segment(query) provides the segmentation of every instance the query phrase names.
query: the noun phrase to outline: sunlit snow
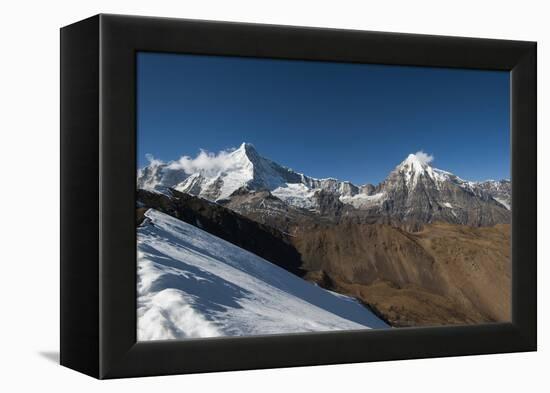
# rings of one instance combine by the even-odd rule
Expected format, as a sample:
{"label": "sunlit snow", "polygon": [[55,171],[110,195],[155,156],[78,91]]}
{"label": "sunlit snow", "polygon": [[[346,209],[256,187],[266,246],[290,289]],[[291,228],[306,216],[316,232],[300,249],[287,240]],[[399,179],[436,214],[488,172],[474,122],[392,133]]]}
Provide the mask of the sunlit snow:
{"label": "sunlit snow", "polygon": [[138,229],[138,321],[137,334],[139,340],[156,340],[201,337],[254,335],[374,328],[387,328],[386,324],[354,299],[324,290],[251,253],[191,225],[150,208],[145,214],[146,220]]}
{"label": "sunlit snow", "polygon": [[[194,158],[184,156],[177,160],[164,163],[149,156],[150,164],[138,171],[138,188],[163,192],[168,187],[213,201],[225,200],[238,190],[268,191],[291,206],[310,210],[318,208],[315,196],[318,191],[326,191],[336,194],[342,202],[359,209],[371,208],[381,204],[387,199],[383,190],[370,196],[362,192],[362,186],[357,186],[349,182],[331,178],[316,179],[282,166],[259,155],[251,144],[242,143],[239,148],[212,153],[202,151]],[[431,180],[438,190],[449,182],[475,195],[482,195],[484,186],[488,183],[494,191],[491,195],[496,196],[495,200],[508,209],[510,205],[505,192],[499,195],[501,186],[499,182],[477,182],[467,181],[449,172],[430,166],[435,157],[422,151],[411,154],[392,171],[404,177],[406,189],[414,191],[420,179]]]}
{"label": "sunlit snow", "polygon": [[272,194],[287,203],[294,206],[307,209],[310,209],[314,207],[313,198],[315,191],[309,188],[305,185],[301,183],[285,183],[285,185],[277,188],[271,192]]}
{"label": "sunlit snow", "polygon": [[382,203],[386,197],[386,195],[384,192],[380,192],[380,193],[369,195],[361,193],[353,196],[342,196],[339,198],[342,203],[349,204],[359,209],[363,208],[367,208],[378,205]]}
{"label": "sunlit snow", "polygon": [[496,200],[496,201],[505,207],[506,209],[511,210],[511,207],[509,203],[503,199],[495,197],[492,198]]}

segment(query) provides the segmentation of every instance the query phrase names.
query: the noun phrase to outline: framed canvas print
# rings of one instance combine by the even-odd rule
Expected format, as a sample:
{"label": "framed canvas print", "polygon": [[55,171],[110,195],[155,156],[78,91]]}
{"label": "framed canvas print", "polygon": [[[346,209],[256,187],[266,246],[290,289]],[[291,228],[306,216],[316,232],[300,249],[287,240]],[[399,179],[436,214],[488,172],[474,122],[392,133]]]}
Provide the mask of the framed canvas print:
{"label": "framed canvas print", "polygon": [[536,349],[536,43],[527,42],[107,15],[99,15],[61,29],[61,364],[98,378],[105,378],[527,351]]}

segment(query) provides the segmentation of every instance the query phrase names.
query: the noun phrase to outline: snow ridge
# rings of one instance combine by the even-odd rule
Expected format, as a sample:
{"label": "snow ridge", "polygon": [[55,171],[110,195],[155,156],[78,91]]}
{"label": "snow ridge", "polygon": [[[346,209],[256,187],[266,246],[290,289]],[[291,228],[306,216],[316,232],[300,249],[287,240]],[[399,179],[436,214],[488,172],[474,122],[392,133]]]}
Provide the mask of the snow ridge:
{"label": "snow ridge", "polygon": [[354,299],[324,290],[251,253],[184,222],[150,208],[145,214],[147,222],[138,228],[138,340],[157,340],[202,337],[253,335],[375,328],[387,328],[386,324]]}

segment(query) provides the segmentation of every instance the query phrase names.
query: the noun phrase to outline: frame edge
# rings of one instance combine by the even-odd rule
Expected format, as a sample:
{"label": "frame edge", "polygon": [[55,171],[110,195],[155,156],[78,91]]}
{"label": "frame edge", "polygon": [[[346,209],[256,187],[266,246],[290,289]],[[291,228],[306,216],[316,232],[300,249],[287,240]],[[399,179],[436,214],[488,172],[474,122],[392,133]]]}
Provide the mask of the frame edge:
{"label": "frame edge", "polygon": [[[101,378],[106,378],[249,369],[437,357],[528,351],[536,350],[536,250],[529,252],[528,247],[536,246],[536,192],[536,158],[517,165],[536,150],[536,43],[525,41],[488,40],[468,38],[400,34],[231,23],[102,15],[101,36],[102,101],[101,151],[105,153],[100,179],[103,189],[101,196],[105,209],[101,214],[102,235],[106,241],[101,247],[105,252],[101,282],[103,298],[101,302]],[[321,60],[315,50],[321,38],[329,38],[329,56],[335,61],[367,62],[368,58],[350,50],[332,49],[339,40],[332,40],[331,34],[350,41],[350,49],[359,44],[363,33],[366,43],[383,54],[377,55],[383,64],[397,64],[402,58],[413,57],[410,65],[443,66],[496,69],[512,71],[512,119],[511,124],[513,141],[520,138],[518,130],[523,127],[527,136],[513,155],[512,177],[517,180],[519,171],[533,170],[534,176],[526,176],[522,182],[529,195],[514,193],[514,201],[522,200],[530,205],[519,214],[516,210],[514,216],[523,231],[515,231],[526,248],[513,247],[514,260],[519,253],[529,266],[514,281],[513,306],[523,312],[514,312],[512,323],[501,326],[449,327],[424,330],[422,341],[406,348],[394,341],[389,347],[382,348],[382,342],[388,344],[387,333],[367,332],[373,337],[364,340],[374,352],[367,355],[353,352],[342,353],[342,348],[332,347],[331,351],[341,354],[336,358],[317,358],[307,344],[317,343],[321,335],[251,337],[215,341],[137,343],[128,336],[130,319],[126,306],[134,303],[135,277],[128,277],[129,267],[113,266],[112,262],[125,255],[121,248],[130,237],[123,222],[133,216],[127,208],[130,183],[135,187],[135,178],[128,179],[126,175],[135,169],[135,162],[126,162],[136,153],[131,151],[136,140],[129,141],[120,132],[135,131],[131,99],[123,97],[136,88],[128,78],[133,70],[127,61],[134,49],[158,47],[161,52],[185,46],[197,53],[204,49],[207,54],[230,55],[232,51],[247,56],[267,57],[271,52],[248,43],[236,44],[240,36],[249,34],[279,45],[273,50],[274,58],[283,58],[286,48],[281,36],[298,34],[298,30],[308,34],[310,47],[304,57],[310,60]],[[220,345],[225,348],[248,348],[236,364],[226,365],[220,357]],[[181,30],[185,34],[200,33],[199,38],[213,38],[192,44],[182,36],[160,43],[160,38]],[[286,358],[274,348],[290,344],[293,354],[302,348],[304,359]],[[407,342],[423,329],[413,329],[390,334]],[[356,334],[346,332],[332,335],[332,342],[348,343]],[[386,36],[390,37],[388,45],[407,47],[407,51],[394,54],[383,48]],[[263,347],[273,358],[258,360],[253,351]],[[288,58],[298,58],[300,44],[293,43]],[[432,43],[436,46],[430,53],[417,53]],[[434,348],[433,338],[442,339],[438,348]],[[124,234],[116,241],[108,235]],[[219,39],[219,29],[228,34]],[[454,46],[460,53],[449,54]],[[221,49],[212,49],[222,42]],[[114,77],[124,75],[123,81]],[[382,341],[374,344],[374,337]]]}
{"label": "frame edge", "polygon": [[99,378],[99,300],[98,240],[99,228],[98,201],[98,160],[99,146],[98,142],[99,120],[99,16],[95,16],[61,28],[60,33],[60,156],[60,220],[61,224],[60,243],[60,364],[93,377]]}
{"label": "frame edge", "polygon": [[537,134],[537,42],[530,42],[525,44],[525,49],[521,57],[511,71],[511,102],[512,158],[512,225],[513,237],[512,250],[513,270],[512,274],[513,296],[512,319],[518,330],[518,340],[522,340],[522,344],[526,351],[537,351],[537,158],[536,154]]}

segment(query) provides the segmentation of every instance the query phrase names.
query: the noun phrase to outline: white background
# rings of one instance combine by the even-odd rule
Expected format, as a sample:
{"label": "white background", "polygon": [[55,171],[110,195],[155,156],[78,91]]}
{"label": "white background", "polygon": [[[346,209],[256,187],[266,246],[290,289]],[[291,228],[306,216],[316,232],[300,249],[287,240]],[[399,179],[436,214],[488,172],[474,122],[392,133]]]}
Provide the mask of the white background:
{"label": "white background", "polygon": [[[5,392],[43,390],[70,391],[79,393],[98,390],[134,392],[171,389],[206,392],[222,391],[301,392],[393,391],[422,392],[512,392],[543,391],[549,387],[550,360],[547,335],[548,313],[543,310],[549,291],[540,284],[549,278],[544,263],[548,259],[548,232],[546,228],[550,220],[547,199],[550,167],[549,137],[544,131],[543,115],[548,114],[543,95],[548,92],[548,81],[543,69],[548,60],[545,44],[549,42],[548,14],[543,1],[418,1],[301,1],[269,0],[195,1],[129,0],[51,1],[6,1],[1,5],[0,118],[1,178],[0,203],[0,390]],[[109,381],[97,381],[54,364],[58,347],[59,219],[59,27],[101,12],[358,29],[528,40],[539,42],[539,112],[539,250],[539,353],[534,353],[407,361],[164,377]]]}

